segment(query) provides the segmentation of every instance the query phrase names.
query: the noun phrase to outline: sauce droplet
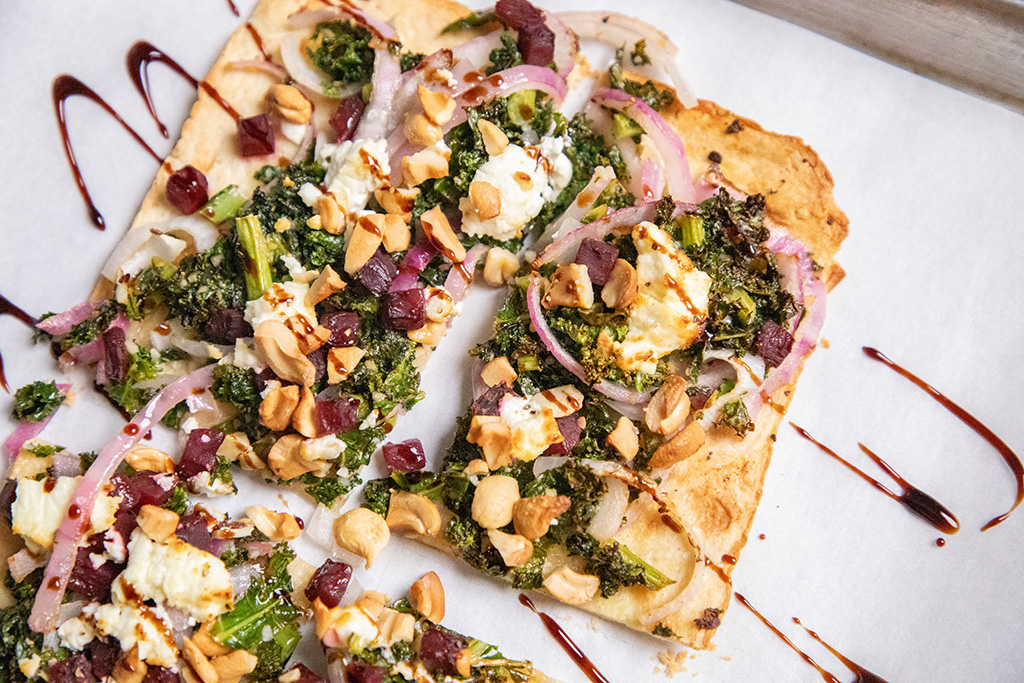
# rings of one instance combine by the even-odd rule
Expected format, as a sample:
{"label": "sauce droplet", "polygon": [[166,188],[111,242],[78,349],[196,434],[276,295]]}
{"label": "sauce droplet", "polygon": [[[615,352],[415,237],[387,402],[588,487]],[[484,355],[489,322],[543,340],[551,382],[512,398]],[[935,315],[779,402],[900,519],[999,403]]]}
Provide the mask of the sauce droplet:
{"label": "sauce droplet", "polygon": [[985,531],[1003,522],[1024,500],[1024,464],[1003,440],[977,419],[925,381],[897,364],[876,349],[869,347],[862,347],[863,352],[870,358],[880,362],[912,382],[927,393],[983,438],[998,451],[1011,470],[1016,481],[1017,492],[1014,504],[1006,513],[992,519],[980,529]]}
{"label": "sauce droplet", "polygon": [[791,422],[790,424],[800,436],[814,444],[821,450],[844,465],[878,490],[900,503],[909,511],[918,516],[943,533],[954,534],[959,531],[960,525],[955,515],[930,495],[913,486],[888,464],[863,444],[858,444],[862,451],[892,477],[902,488],[902,493],[898,495],[840,456],[834,451],[817,440],[804,429]]}
{"label": "sauce droplet", "polygon": [[156,113],[148,77],[148,67],[150,63],[156,61],[165,64],[194,87],[198,87],[198,80],[192,76],[176,61],[147,41],[138,41],[130,47],[126,57],[126,65],[129,75],[163,137],[168,138],[168,130]]}
{"label": "sauce droplet", "polygon": [[136,436],[139,432],[139,428],[136,424],[129,423],[122,429],[123,433],[130,436]]}
{"label": "sauce droplet", "polygon": [[105,221],[95,205],[84,182],[68,133],[65,108],[66,100],[74,96],[83,96],[97,104],[112,117],[160,164],[163,160],[123,118],[104,100],[80,80],[66,73],[55,77],[51,87],[51,96],[67,160],[83,200],[86,204],[93,224],[101,230],[105,228]]}
{"label": "sauce droplet", "polygon": [[761,534],[760,534],[758,538],[761,540],[765,540],[766,539],[766,535],[763,533]]}
{"label": "sauce droplet", "polygon": [[547,614],[538,610],[531,599],[526,594],[519,594],[519,600],[521,604],[527,607],[537,615],[544,624],[546,629],[588,679],[594,683],[609,683],[607,678],[602,674],[554,619]]}
{"label": "sauce droplet", "polygon": [[733,566],[735,566],[737,562],[737,558],[729,554],[724,554],[721,558],[722,563]]}
{"label": "sauce droplet", "polygon": [[935,544],[938,547],[943,547],[947,544],[945,539],[940,537],[936,539]]}

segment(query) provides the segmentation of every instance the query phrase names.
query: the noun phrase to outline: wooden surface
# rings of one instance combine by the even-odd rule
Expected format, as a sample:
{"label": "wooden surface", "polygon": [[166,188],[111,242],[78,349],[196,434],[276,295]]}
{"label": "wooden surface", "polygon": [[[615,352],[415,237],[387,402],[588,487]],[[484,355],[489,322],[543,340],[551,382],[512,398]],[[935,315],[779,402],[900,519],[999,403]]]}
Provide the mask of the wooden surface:
{"label": "wooden surface", "polygon": [[739,3],[799,25],[909,70],[1024,113],[1024,0],[733,0]]}

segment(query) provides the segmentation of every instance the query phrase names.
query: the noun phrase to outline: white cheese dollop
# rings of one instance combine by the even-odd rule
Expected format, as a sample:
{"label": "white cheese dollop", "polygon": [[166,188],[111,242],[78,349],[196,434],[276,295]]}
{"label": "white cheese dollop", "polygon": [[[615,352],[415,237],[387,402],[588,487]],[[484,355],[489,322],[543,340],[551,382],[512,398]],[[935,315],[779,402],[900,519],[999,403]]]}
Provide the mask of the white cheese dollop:
{"label": "white cheese dollop", "polygon": [[353,212],[364,209],[374,191],[388,184],[390,173],[389,157],[385,140],[374,140],[360,139],[336,144],[317,144],[316,157],[326,168],[325,185],[328,192],[332,194],[346,212]]}
{"label": "white cheese dollop", "polygon": [[221,560],[174,537],[163,543],[154,542],[138,528],[132,535],[128,548],[128,565],[120,577],[139,595],[183,610],[201,622],[228,611],[233,606],[233,590],[229,574]]}
{"label": "white cheese dollop", "polygon": [[701,324],[707,317],[711,279],[707,274],[697,269],[683,252],[676,249],[669,235],[652,223],[644,222],[633,229],[632,237],[638,253],[637,266],[639,293],[629,312],[629,328],[625,339],[616,348],[618,366],[627,371],[654,372],[659,358],[677,349],[685,349],[699,337]]}
{"label": "white cheese dollop", "polygon": [[308,284],[290,281],[272,284],[261,297],[250,301],[246,304],[244,317],[252,326],[254,330],[263,322],[267,320],[276,319],[283,322],[292,316],[301,315],[309,322],[310,326],[315,327],[317,323],[317,319],[314,309],[305,303],[306,294],[309,289]]}
{"label": "white cheese dollop", "polygon": [[[52,548],[54,536],[68,509],[69,504],[81,477],[59,477],[44,480],[18,479],[15,500],[11,507],[12,517],[12,530],[23,538],[30,550],[35,554]],[[111,489],[109,483],[97,498],[90,516],[89,534],[101,532],[112,526],[121,496],[109,496]]]}
{"label": "white cheese dollop", "polygon": [[542,405],[531,397],[529,399],[513,395],[507,395],[502,400],[499,407],[499,415],[511,430],[511,457],[515,460],[533,460],[542,454],[551,445],[562,441],[562,437],[551,408]]}
{"label": "white cheese dollop", "polygon": [[473,182],[485,182],[496,188],[500,197],[500,211],[497,216],[481,221],[467,196],[459,202],[463,216],[462,230],[470,235],[486,235],[502,241],[512,239],[520,235],[523,228],[540,212],[544,205],[544,192],[548,184],[548,175],[543,164],[519,145],[509,144],[501,153],[492,157],[479,168],[473,178]]}
{"label": "white cheese dollop", "polygon": [[126,652],[138,645],[138,657],[149,664],[176,668],[178,653],[168,615],[161,606],[152,607],[144,605],[137,605],[125,600],[119,590],[121,584],[115,584],[112,592],[115,603],[102,605],[92,603],[83,607],[83,616],[76,619],[90,622],[96,633],[116,638],[120,642],[122,650]]}

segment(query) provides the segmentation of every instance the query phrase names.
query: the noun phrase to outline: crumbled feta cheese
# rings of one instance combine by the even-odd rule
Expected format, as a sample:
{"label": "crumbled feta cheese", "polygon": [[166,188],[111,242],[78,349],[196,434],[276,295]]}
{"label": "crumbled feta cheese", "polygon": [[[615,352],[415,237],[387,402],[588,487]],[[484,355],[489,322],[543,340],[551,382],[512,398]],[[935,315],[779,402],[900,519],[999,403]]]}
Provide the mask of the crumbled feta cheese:
{"label": "crumbled feta cheese", "polygon": [[[54,535],[65,516],[71,499],[81,477],[59,477],[40,480],[18,479],[15,500],[11,507],[13,531],[24,539],[30,551],[35,554],[52,548]],[[96,533],[104,531],[112,526],[121,496],[109,496],[112,487],[108,484],[97,498],[90,516],[90,527],[86,533]]]}
{"label": "crumbled feta cheese", "polygon": [[379,410],[373,409],[367,416],[359,426],[359,429],[368,429],[374,427],[377,423],[380,416]]}
{"label": "crumbled feta cheese", "polygon": [[305,284],[313,282],[319,276],[319,271],[312,270],[306,270],[300,262],[291,254],[284,254],[279,258],[289,270],[289,274],[293,281]]}
{"label": "crumbled feta cheese", "polygon": [[274,319],[284,321],[293,316],[302,315],[314,328],[318,322],[314,309],[305,303],[305,298],[309,288],[307,284],[299,282],[290,281],[272,284],[262,296],[247,303],[244,316],[255,330],[264,321]]}
{"label": "crumbled feta cheese", "polygon": [[540,141],[539,148],[541,156],[548,162],[548,185],[544,192],[544,200],[549,201],[554,201],[571,180],[573,171],[572,163],[563,152],[566,146],[565,138],[555,137],[545,137]]}
{"label": "crumbled feta cheese", "polygon": [[540,405],[538,401],[513,395],[506,395],[502,400],[499,407],[499,415],[511,430],[511,457],[515,460],[532,460],[538,457],[551,445],[562,441],[562,437],[556,421],[550,408]]}
{"label": "crumbled feta cheese", "polygon": [[365,208],[367,202],[375,190],[385,186],[389,182],[390,170],[386,141],[361,139],[337,144],[317,144],[316,157],[326,168],[325,186],[346,212],[354,212]]}
{"label": "crumbled feta cheese", "polygon": [[[316,464],[318,468],[314,473],[320,477],[325,476],[327,471],[329,461],[337,459],[346,448],[346,444],[334,435],[328,435],[323,437],[304,440],[300,446],[299,452],[300,458],[312,464]],[[323,474],[316,473],[323,472]]]}
{"label": "crumbled feta cheese", "polygon": [[470,235],[486,235],[502,241],[518,237],[529,221],[539,214],[544,205],[544,192],[548,184],[548,175],[543,164],[519,145],[509,144],[500,154],[492,157],[479,168],[473,178],[473,182],[486,182],[496,188],[500,197],[500,211],[498,215],[484,220],[479,219],[468,196],[459,202],[463,216],[462,230]]}
{"label": "crumbled feta cheese", "polygon": [[29,658],[22,658],[18,660],[19,670],[29,679],[34,678],[38,672],[42,660],[38,654],[34,654]]}
{"label": "crumbled feta cheese", "polygon": [[360,608],[354,605],[343,607],[333,626],[336,636],[341,643],[349,643],[350,638],[354,636],[359,642],[370,643],[378,636],[378,629],[374,621]]}
{"label": "crumbled feta cheese", "polygon": [[205,471],[188,480],[187,485],[190,492],[194,494],[212,497],[228,495],[234,494],[236,490],[233,485],[220,479],[211,481],[211,473]]}
{"label": "crumbled feta cheese", "polygon": [[125,600],[121,589],[123,581],[116,583],[112,592],[114,603],[102,605],[92,603],[85,606],[80,621],[90,621],[95,631],[102,635],[116,638],[125,652],[138,645],[138,657],[151,665],[165,666],[175,668],[178,654],[168,616],[162,606],[151,607]]}
{"label": "crumbled feta cheese", "polygon": [[652,223],[644,222],[634,228],[632,237],[638,253],[637,268],[639,295],[630,310],[628,331],[625,340],[616,346],[618,365],[624,370],[654,372],[659,358],[675,350],[687,348],[699,335],[702,323],[707,317],[711,279],[707,274],[697,269],[683,252],[676,250],[669,235]]}
{"label": "crumbled feta cheese", "polygon": [[88,618],[76,617],[67,620],[58,628],[57,633],[63,646],[78,651],[83,650],[85,646],[95,638],[97,634],[91,622]]}
{"label": "crumbled feta cheese", "polygon": [[88,556],[90,562],[93,568],[97,569],[106,563],[107,559],[104,554],[90,553]]}
{"label": "crumbled feta cheese", "polygon": [[322,195],[322,193],[317,186],[307,182],[302,184],[299,188],[297,192],[300,198],[306,206],[311,208],[315,207],[318,197]]}
{"label": "crumbled feta cheese", "polygon": [[127,558],[127,550],[125,542],[120,533],[114,528],[110,528],[103,534],[103,545],[105,553],[110,559],[117,563],[123,563]]}
{"label": "crumbled feta cheese", "polygon": [[200,621],[217,616],[230,609],[233,603],[233,591],[229,575],[220,559],[172,536],[163,543],[156,543],[138,529],[133,533],[128,548],[129,554],[128,565],[120,577],[139,595],[183,610]]}

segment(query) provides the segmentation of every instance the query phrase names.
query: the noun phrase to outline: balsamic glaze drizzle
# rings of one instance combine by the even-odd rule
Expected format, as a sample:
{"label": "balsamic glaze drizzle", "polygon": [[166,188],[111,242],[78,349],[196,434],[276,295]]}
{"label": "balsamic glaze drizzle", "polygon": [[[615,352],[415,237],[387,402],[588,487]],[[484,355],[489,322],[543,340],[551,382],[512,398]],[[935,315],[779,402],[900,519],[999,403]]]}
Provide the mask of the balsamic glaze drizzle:
{"label": "balsamic glaze drizzle", "polygon": [[126,66],[129,75],[163,137],[169,137],[167,128],[157,115],[152,97],[148,74],[149,64],[155,61],[165,64],[194,87],[198,87],[198,80],[192,76],[176,61],[147,41],[137,41],[130,48],[126,56]]}
{"label": "balsamic glaze drizzle", "polygon": [[[4,296],[0,294],[0,315],[9,315],[35,331],[35,319]],[[0,386],[5,392],[11,393],[5,375],[2,355],[0,355]]]}
{"label": "balsamic glaze drizzle", "polygon": [[861,349],[868,357],[885,365],[918,386],[983,438],[997,450],[1011,470],[1016,482],[1017,492],[1014,504],[1007,512],[990,520],[980,530],[985,531],[1003,522],[1024,500],[1024,464],[1014,451],[990,429],[969,413],[922,379],[895,363],[875,348],[865,346]]}
{"label": "balsamic glaze drizzle", "polygon": [[876,454],[861,443],[858,444],[863,452],[891,476],[902,487],[902,493],[898,495],[870,476],[840,456],[834,451],[817,440],[801,427],[791,422],[790,424],[800,436],[814,444],[821,450],[857,474],[875,488],[901,504],[909,511],[918,516],[943,533],[954,534],[960,530],[959,521],[953,513],[931,496],[912,485]]}
{"label": "balsamic glaze drizzle", "polygon": [[532,600],[527,595],[520,593],[519,598],[520,603],[534,612],[542,621],[546,629],[588,679],[594,683],[609,683],[608,679],[600,672],[586,655],[582,652],[578,646],[552,617],[544,612],[538,611]]}

